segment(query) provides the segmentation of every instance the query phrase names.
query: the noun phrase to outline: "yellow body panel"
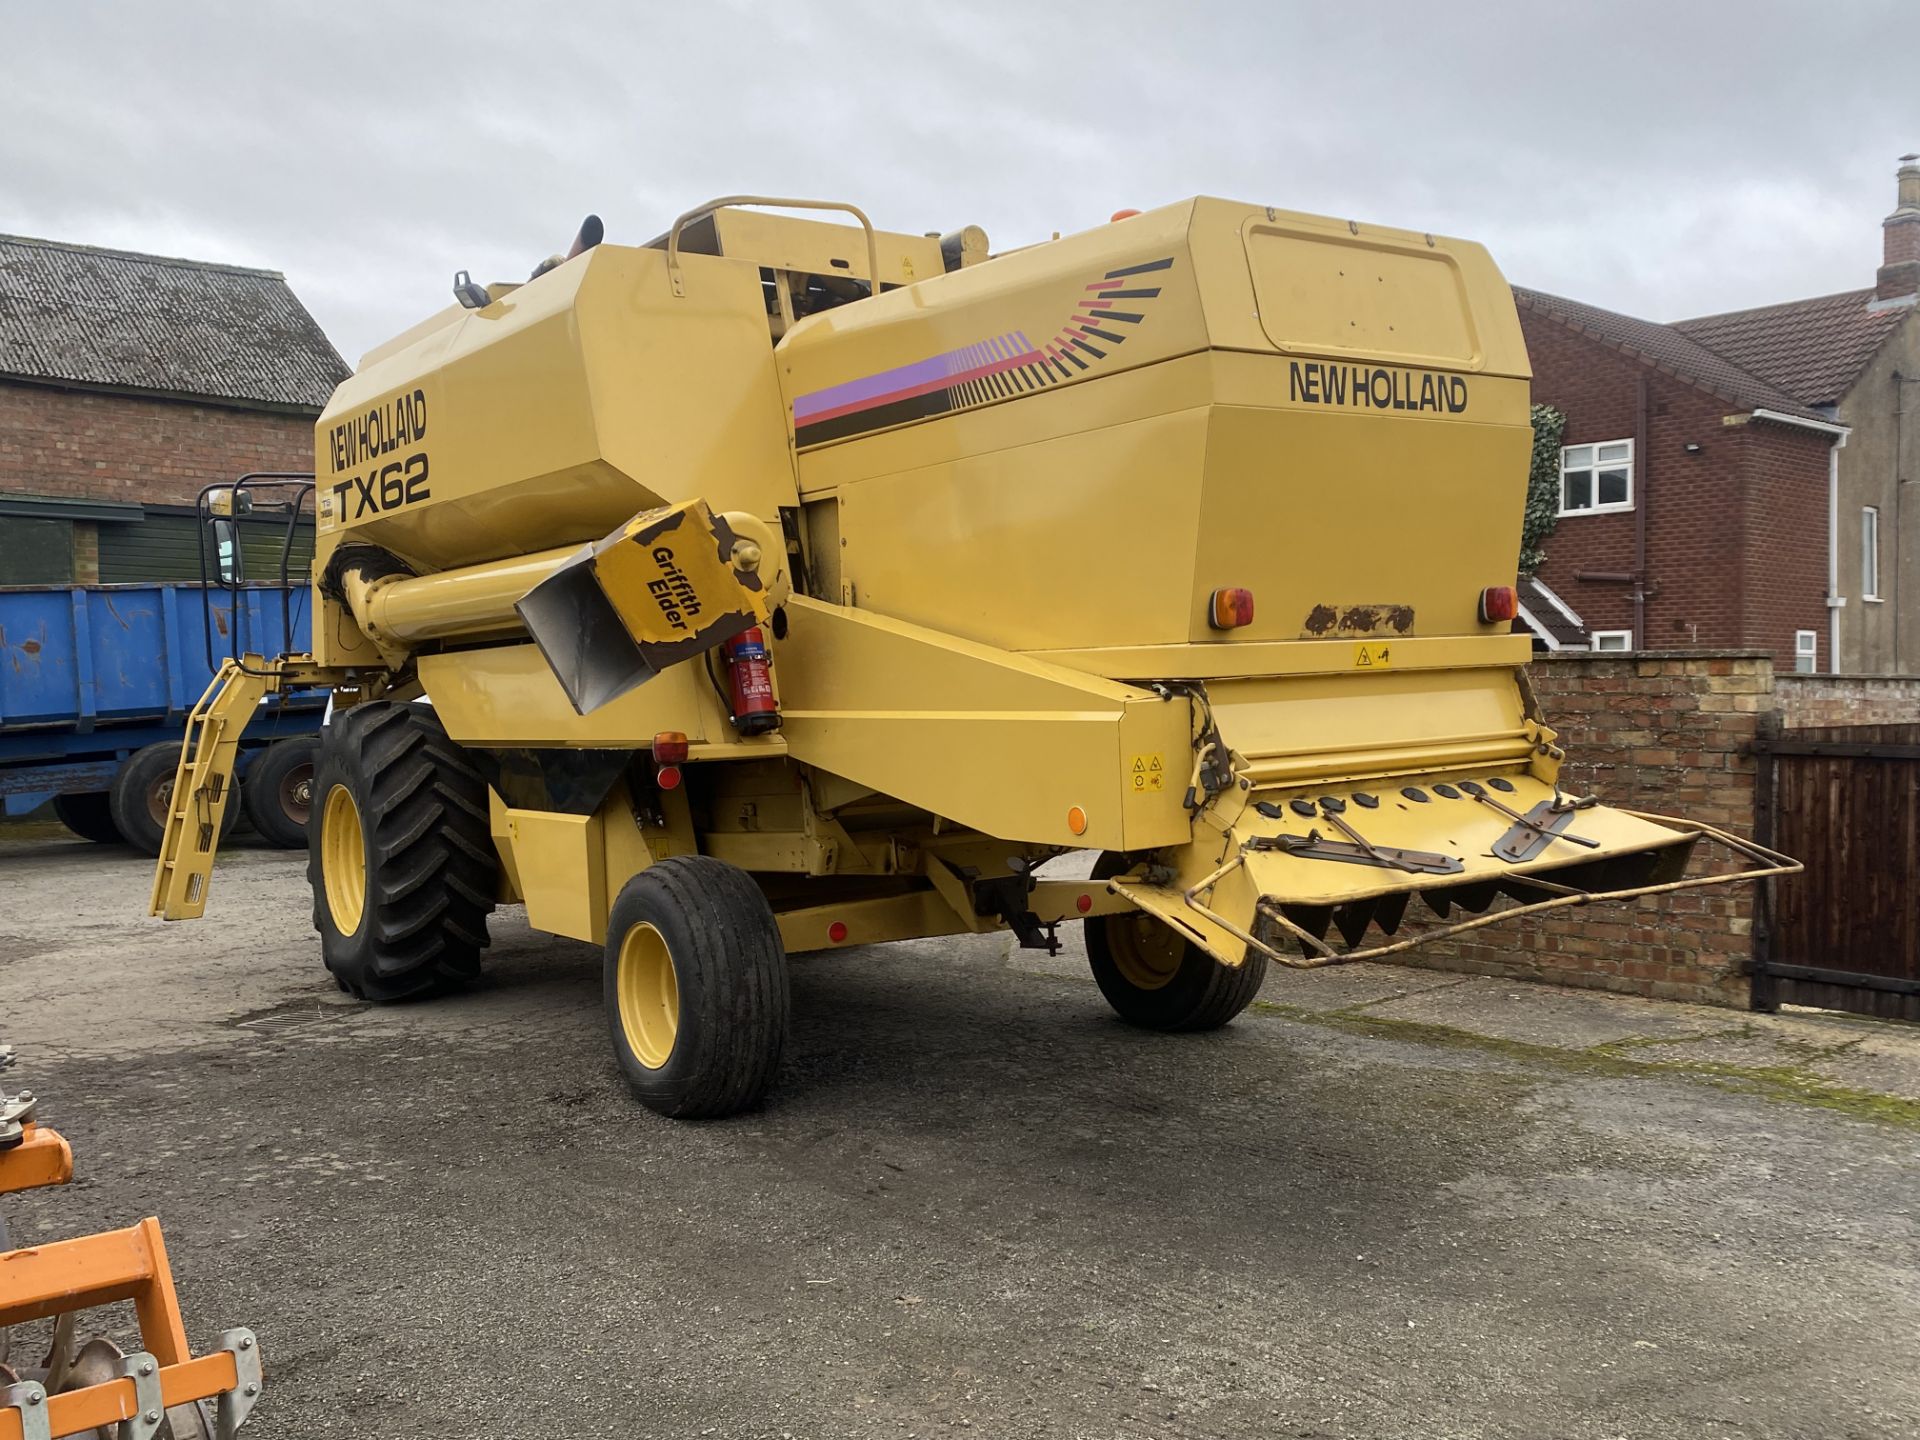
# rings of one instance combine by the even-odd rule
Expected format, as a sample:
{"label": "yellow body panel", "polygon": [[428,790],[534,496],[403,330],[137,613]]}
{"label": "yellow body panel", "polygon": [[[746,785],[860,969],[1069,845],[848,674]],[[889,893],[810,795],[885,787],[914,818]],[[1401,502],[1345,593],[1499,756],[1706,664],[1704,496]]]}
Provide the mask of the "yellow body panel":
{"label": "yellow body panel", "polygon": [[[898,622],[797,597],[790,603],[791,631],[783,649],[783,732],[791,757],[998,838],[1034,844],[1133,850],[1181,842],[1190,828],[1181,801],[1191,754],[1189,708],[1137,688],[1058,668]],[[1179,771],[1179,786],[1136,790],[1132,783],[1132,756],[1157,755]],[[1087,817],[1080,833],[1068,823],[1075,806]]]}
{"label": "yellow body panel", "polygon": [[491,807],[491,828],[514,890],[526,903],[529,924],[539,930],[597,943],[604,941],[611,898],[608,894],[602,817],[508,808],[495,795]]}

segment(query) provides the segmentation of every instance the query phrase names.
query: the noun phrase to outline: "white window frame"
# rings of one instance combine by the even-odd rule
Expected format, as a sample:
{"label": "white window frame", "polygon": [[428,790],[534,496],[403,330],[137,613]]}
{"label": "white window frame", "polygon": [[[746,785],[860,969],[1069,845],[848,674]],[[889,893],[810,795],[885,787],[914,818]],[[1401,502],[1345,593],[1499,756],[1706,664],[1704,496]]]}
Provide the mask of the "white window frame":
{"label": "white window frame", "polygon": [[[1558,513],[1561,517],[1624,512],[1634,509],[1634,442],[1630,439],[1617,439],[1562,447],[1560,465],[1560,488]],[[1618,462],[1610,462],[1603,466],[1598,453],[1600,448],[1625,446],[1626,499],[1620,502],[1598,503],[1599,475],[1602,468],[1615,469],[1622,468]],[[1584,470],[1591,475],[1595,502],[1586,506],[1570,508],[1567,503],[1567,479],[1570,469],[1576,471]],[[1570,465],[1570,460],[1577,454],[1585,455],[1584,463]]]}
{"label": "white window frame", "polygon": [[[1592,653],[1606,652],[1611,653],[1630,652],[1635,648],[1632,630],[1596,630],[1590,632],[1589,639]],[[1623,642],[1618,644],[1604,643],[1613,641]]]}
{"label": "white window frame", "polygon": [[1879,509],[1875,506],[1862,507],[1861,550],[1861,600],[1880,604],[1882,598],[1879,592],[1880,565],[1879,560]]}
{"label": "white window frame", "polygon": [[1795,638],[1794,672],[1799,673],[1818,673],[1818,630],[1796,630]]}

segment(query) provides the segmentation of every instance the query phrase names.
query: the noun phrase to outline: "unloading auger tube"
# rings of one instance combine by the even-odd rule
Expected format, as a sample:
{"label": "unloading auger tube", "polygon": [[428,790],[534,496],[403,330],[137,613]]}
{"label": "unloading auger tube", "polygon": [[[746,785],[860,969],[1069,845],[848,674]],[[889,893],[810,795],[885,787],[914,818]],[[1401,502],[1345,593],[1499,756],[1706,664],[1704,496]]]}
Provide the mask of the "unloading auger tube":
{"label": "unloading auger tube", "polygon": [[[494,905],[522,903],[532,928],[602,946],[611,1046],[637,1095],[666,1114],[728,1114],[765,1093],[785,1034],[786,956],[896,939],[1003,931],[1043,949],[1079,919],[1099,989],[1125,1020],[1168,1031],[1224,1025],[1253,998],[1265,968],[1386,956],[1507,917],[1792,873],[1793,860],[1709,826],[1609,807],[1563,788],[1561,746],[1528,686],[1513,580],[1532,438],[1527,354],[1511,291],[1484,249],[1467,241],[1201,197],[998,256],[973,226],[934,236],[879,231],[853,206],[851,224],[767,213],[786,202],[730,197],[691,209],[648,245],[609,244],[597,219],[523,284],[456,283],[454,304],[365,356],[316,425],[314,653],[236,662],[194,711],[152,905],[170,918],[201,913],[240,732],[263,695],[292,684],[334,686],[336,708],[316,773],[311,872],[323,959],[341,986],[375,1001],[424,992],[477,974]],[[1091,879],[1054,878],[1040,867],[1071,850],[1097,852]],[[1729,862],[1688,870],[1702,840]]]}

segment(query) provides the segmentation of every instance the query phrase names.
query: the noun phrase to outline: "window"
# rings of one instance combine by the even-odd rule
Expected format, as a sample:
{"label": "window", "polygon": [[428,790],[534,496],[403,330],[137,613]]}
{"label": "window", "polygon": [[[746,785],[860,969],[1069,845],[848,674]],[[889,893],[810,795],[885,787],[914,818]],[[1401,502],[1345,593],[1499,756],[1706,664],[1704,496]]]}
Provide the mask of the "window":
{"label": "window", "polygon": [[1862,511],[1861,546],[1861,580],[1862,600],[1879,602],[1878,524],[1879,514],[1877,507],[1864,507]]}
{"label": "window", "polygon": [[1817,667],[1818,636],[1816,631],[1800,630],[1795,633],[1795,647],[1794,670],[1799,673],[1813,673]]}
{"label": "window", "polygon": [[1625,440],[1562,448],[1560,514],[1566,515],[1628,510],[1632,509],[1632,441]]}
{"label": "window", "polygon": [[1629,630],[1617,630],[1615,631],[1594,631],[1590,636],[1593,651],[1629,651],[1633,649],[1633,632]]}

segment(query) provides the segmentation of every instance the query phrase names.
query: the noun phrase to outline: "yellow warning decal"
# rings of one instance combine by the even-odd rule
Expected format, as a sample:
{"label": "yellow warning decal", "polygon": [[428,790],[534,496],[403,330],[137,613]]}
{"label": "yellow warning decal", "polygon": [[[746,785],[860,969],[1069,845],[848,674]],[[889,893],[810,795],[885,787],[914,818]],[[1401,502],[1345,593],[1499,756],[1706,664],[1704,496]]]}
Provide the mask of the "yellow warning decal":
{"label": "yellow warning decal", "polygon": [[1134,754],[1129,769],[1130,790],[1138,794],[1165,790],[1166,769],[1163,754],[1157,753]]}
{"label": "yellow warning decal", "polygon": [[1354,668],[1392,668],[1392,646],[1385,644],[1369,644],[1363,643],[1355,646]]}

